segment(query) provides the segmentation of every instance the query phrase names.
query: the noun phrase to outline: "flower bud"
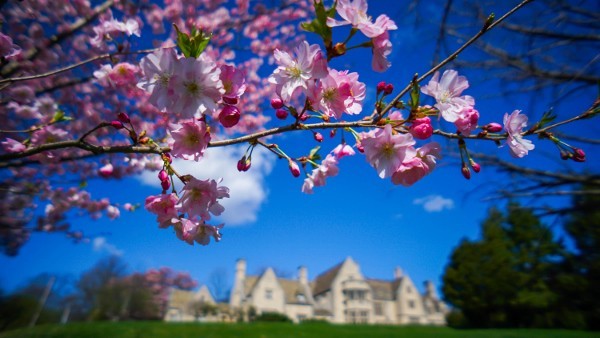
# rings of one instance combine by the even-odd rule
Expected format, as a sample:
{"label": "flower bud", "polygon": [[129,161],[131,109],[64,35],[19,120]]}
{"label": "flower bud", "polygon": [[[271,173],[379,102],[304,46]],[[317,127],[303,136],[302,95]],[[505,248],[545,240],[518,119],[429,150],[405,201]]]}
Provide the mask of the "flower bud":
{"label": "flower bud", "polygon": [[471,174],[470,170],[467,166],[463,164],[462,169],[461,167],[461,172],[464,177],[468,180],[471,178]]}
{"label": "flower bud", "polygon": [[561,150],[560,153],[560,158],[563,160],[568,160],[570,157],[570,153],[569,153],[565,151]]}
{"label": "flower bud", "polygon": [[471,159],[470,164],[471,166],[475,172],[475,173],[479,173],[481,169],[481,166],[477,163],[472,160]]}
{"label": "flower bud", "polygon": [[392,93],[394,88],[392,84],[391,83],[387,83],[383,91],[385,95],[388,95]]}
{"label": "flower bud", "polygon": [[113,174],[114,168],[111,163],[109,163],[105,165],[98,170],[99,175],[105,178],[109,177]]}
{"label": "flower bud", "polygon": [[271,106],[275,109],[280,109],[284,106],[283,101],[279,98],[275,98],[271,99]]}
{"label": "flower bud", "polygon": [[343,43],[336,43],[333,48],[334,51],[336,56],[340,56],[345,54],[347,49],[346,50],[346,45]]}
{"label": "flower bud", "polygon": [[431,137],[433,133],[433,128],[431,124],[431,121],[429,117],[419,118],[414,120],[409,130],[410,132],[415,138],[423,140],[427,139]]}
{"label": "flower bud", "polygon": [[144,136],[140,138],[139,141],[140,144],[147,144],[150,140],[150,138],[146,136]]}
{"label": "flower bud", "polygon": [[331,130],[330,131],[330,138],[332,138],[336,135],[337,131],[337,129],[333,129]]}
{"label": "flower bud", "polygon": [[323,140],[323,135],[320,133],[319,132],[315,132],[314,135],[314,139],[318,142],[322,142]]}
{"label": "flower bud", "polygon": [[483,128],[489,132],[494,132],[494,133],[502,131],[503,127],[498,123],[492,122],[494,123],[490,123],[484,126]]}
{"label": "flower bud", "polygon": [[225,104],[232,105],[236,105],[238,102],[238,98],[234,96],[223,96],[222,99]]}
{"label": "flower bud", "polygon": [[376,89],[377,87],[377,94],[378,94],[384,91],[386,86],[386,83],[383,81],[382,81],[378,83]]}
{"label": "flower bud", "polygon": [[129,114],[127,114],[123,112],[119,112],[117,116],[118,120],[123,123],[130,123],[130,119],[128,115]]}
{"label": "flower bud", "polygon": [[161,186],[164,191],[168,190],[170,187],[170,180],[163,180],[165,181],[161,181]]}
{"label": "flower bud", "polygon": [[303,114],[299,116],[301,117],[299,117],[301,121],[305,121],[310,117],[308,113],[303,113]]}
{"label": "flower bud", "polygon": [[114,120],[110,122],[111,126],[118,130],[122,129],[124,128],[124,124],[123,126],[122,122],[115,120]]}
{"label": "flower bud", "polygon": [[250,169],[251,165],[251,158],[247,158],[245,155],[238,161],[237,166],[238,171],[243,172],[244,172]]}
{"label": "flower bud", "polygon": [[163,169],[159,172],[158,177],[161,182],[169,179],[168,172],[167,174],[166,170]]}
{"label": "flower bud", "polygon": [[574,161],[579,162],[585,162],[586,158],[586,154],[585,153],[582,149],[577,148],[575,149],[574,150],[573,157],[572,157]]}
{"label": "flower bud", "polygon": [[172,162],[172,158],[170,154],[171,153],[163,153],[162,156],[163,161],[168,161],[169,164],[173,163]]}
{"label": "flower bud", "polygon": [[364,146],[361,144],[357,144],[356,146],[357,150],[361,153],[364,153]]}
{"label": "flower bud", "polygon": [[300,169],[297,163],[294,161],[290,159],[288,163],[290,171],[294,177],[299,177],[300,175]]}
{"label": "flower bud", "polygon": [[275,112],[277,118],[282,120],[287,118],[288,114],[289,113],[285,110],[280,108],[276,110],[276,114]]}
{"label": "flower bud", "polygon": [[221,111],[219,115],[219,121],[223,127],[228,128],[235,126],[239,121],[240,119],[240,113],[239,109],[235,106],[231,105],[225,105],[223,109]]}

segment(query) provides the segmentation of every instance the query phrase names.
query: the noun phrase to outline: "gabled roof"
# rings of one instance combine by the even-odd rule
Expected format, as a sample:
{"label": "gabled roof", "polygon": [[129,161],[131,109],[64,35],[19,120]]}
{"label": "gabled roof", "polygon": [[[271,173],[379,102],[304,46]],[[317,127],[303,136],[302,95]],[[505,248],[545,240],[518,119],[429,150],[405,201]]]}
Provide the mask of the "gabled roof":
{"label": "gabled roof", "polygon": [[372,290],[372,295],[373,299],[378,300],[395,300],[396,288],[393,286],[397,285],[396,281],[392,281],[373,279],[367,279],[366,281]]}
{"label": "gabled roof", "polygon": [[250,295],[257,283],[260,277],[258,276],[246,276],[244,280],[244,288],[245,296],[246,296]]}
{"label": "gabled roof", "polygon": [[[309,304],[309,296],[306,289],[296,280],[278,278],[277,280],[281,286],[284,292],[285,300],[286,304]],[[304,295],[304,301],[300,301],[298,298],[298,294]]]}
{"label": "gabled roof", "polygon": [[324,292],[330,289],[333,281],[337,275],[345,261],[344,261],[324,272],[316,277],[313,283],[313,295],[315,296]]}

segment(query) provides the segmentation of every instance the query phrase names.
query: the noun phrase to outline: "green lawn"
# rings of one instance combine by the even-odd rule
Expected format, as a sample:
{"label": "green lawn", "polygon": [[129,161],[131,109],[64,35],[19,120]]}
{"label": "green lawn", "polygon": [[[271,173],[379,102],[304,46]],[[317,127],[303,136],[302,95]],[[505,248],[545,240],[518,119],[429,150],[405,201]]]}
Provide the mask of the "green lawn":
{"label": "green lawn", "polygon": [[175,338],[192,337],[196,338],[247,337],[265,338],[290,337],[359,337],[363,338],[380,337],[395,337],[484,338],[576,338],[600,337],[600,332],[591,332],[560,330],[516,330],[512,329],[504,330],[458,330],[442,327],[419,327],[350,325],[304,324],[297,325],[291,324],[268,323],[234,324],[199,324],[193,323],[175,324],[156,322],[127,322],[117,323],[103,322],[101,323],[75,323],[63,326],[57,325],[48,325],[36,327],[32,329],[23,329],[1,333],[0,338],[33,337],[81,337],[92,338],[96,337],[109,338],[151,338],[156,337]]}

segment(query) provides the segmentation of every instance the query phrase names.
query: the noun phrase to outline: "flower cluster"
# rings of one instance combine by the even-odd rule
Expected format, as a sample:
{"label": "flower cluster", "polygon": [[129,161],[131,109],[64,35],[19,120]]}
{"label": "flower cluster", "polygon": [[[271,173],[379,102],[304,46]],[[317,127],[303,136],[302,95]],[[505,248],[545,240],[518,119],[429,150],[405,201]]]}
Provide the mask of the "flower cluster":
{"label": "flower cluster", "polygon": [[339,71],[327,67],[327,63],[318,45],[310,45],[304,40],[295,50],[295,57],[284,51],[275,50],[274,55],[278,67],[269,78],[269,82],[276,85],[276,92],[281,100],[271,106],[277,109],[277,117],[284,118],[288,115],[282,107],[301,94],[305,94],[308,100],[310,109],[316,111],[320,111],[326,116],[340,119],[343,113],[354,115],[362,112],[362,105],[366,95],[366,87],[364,83],[358,81],[358,74],[345,71]]}
{"label": "flower cluster", "polygon": [[381,14],[373,23],[370,16],[366,15],[368,7],[366,0],[341,0],[337,2],[336,11],[344,20],[339,21],[332,18],[327,18],[327,26],[334,27],[346,25],[352,25],[353,29],[359,30],[367,37],[371,39],[373,55],[372,66],[373,70],[379,72],[383,72],[389,68],[391,64],[387,59],[391,52],[392,44],[390,40],[388,31],[397,29],[396,24],[387,15]]}
{"label": "flower cluster", "polygon": [[157,221],[160,228],[167,228],[173,226],[178,238],[190,244],[194,242],[204,245],[208,245],[212,236],[216,242],[220,241],[221,237],[219,230],[223,228],[223,224],[214,226],[205,223],[211,219],[211,214],[217,216],[225,210],[218,200],[229,196],[229,188],[222,186],[218,186],[218,182],[214,180],[199,180],[193,177],[189,177],[186,182],[181,192],[181,197],[178,197],[175,193],[150,196],[146,198],[145,206],[147,210],[157,215]]}

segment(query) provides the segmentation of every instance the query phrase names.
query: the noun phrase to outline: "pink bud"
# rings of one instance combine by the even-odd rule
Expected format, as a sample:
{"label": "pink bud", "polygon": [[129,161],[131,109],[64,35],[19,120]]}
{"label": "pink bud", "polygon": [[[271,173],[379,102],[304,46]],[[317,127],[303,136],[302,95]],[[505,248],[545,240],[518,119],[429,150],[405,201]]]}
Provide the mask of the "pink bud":
{"label": "pink bud", "polygon": [[225,105],[219,115],[219,120],[222,125],[226,128],[229,128],[234,126],[239,122],[240,118],[240,113],[239,109],[235,106],[231,105]]}
{"label": "pink bud", "polygon": [[238,98],[234,96],[223,96],[222,98],[224,103],[227,104],[232,105],[236,105],[238,102]]}
{"label": "pink bud", "polygon": [[383,91],[385,95],[388,95],[392,93],[394,88],[392,84],[390,83],[391,84],[386,84],[386,85]]}
{"label": "pink bud", "polygon": [[314,139],[318,142],[322,142],[323,140],[323,135],[320,133],[319,132],[315,132],[314,135]]}
{"label": "pink bud", "polygon": [[361,153],[364,153],[364,146],[361,145],[363,144],[357,144],[356,146],[357,150]]}
{"label": "pink bud", "polygon": [[124,127],[124,126],[120,121],[114,120],[112,121],[110,122],[112,123],[110,123],[112,127],[115,127],[113,128],[120,130],[118,129],[123,129]]}
{"label": "pink bud", "polygon": [[170,180],[163,180],[165,181],[161,181],[161,186],[164,191],[168,190],[170,187]]}
{"label": "pink bud", "polygon": [[586,154],[585,153],[582,149],[576,148],[575,150],[574,148],[574,153],[573,160],[577,162],[585,162],[586,158]]}
{"label": "pink bud", "polygon": [[167,160],[169,163],[170,165],[172,162],[172,158],[170,154],[171,153],[163,153],[163,158]]}
{"label": "pink bud", "polygon": [[110,177],[113,173],[114,169],[111,163],[108,163],[99,169],[99,171],[98,171],[100,175],[101,176],[105,178]]}
{"label": "pink bud", "polygon": [[276,114],[275,112],[277,118],[282,120],[287,118],[288,114],[289,113],[285,110],[280,108],[276,110]]}
{"label": "pink bud", "polygon": [[161,182],[169,179],[168,174],[165,169],[164,171],[164,169],[159,172],[158,177]]}
{"label": "pink bud", "polygon": [[385,90],[386,84],[384,81],[382,81],[378,83],[376,89],[377,87],[377,94],[378,94]]}
{"label": "pink bud", "polygon": [[247,171],[250,169],[251,165],[251,158],[246,158],[246,156],[244,156],[238,161],[237,166],[238,171],[243,172]]}
{"label": "pink bud", "polygon": [[431,137],[433,133],[433,128],[431,124],[431,121],[429,117],[419,118],[414,120],[409,130],[410,132],[415,138],[423,140],[427,139]]}
{"label": "pink bud", "polygon": [[275,109],[280,109],[284,106],[283,101],[279,98],[273,98],[271,101],[271,106]]}
{"label": "pink bud", "polygon": [[490,132],[498,132],[502,131],[503,127],[498,123],[492,122],[494,123],[490,123],[485,126],[484,125],[484,129]]}
{"label": "pink bud", "polygon": [[473,169],[476,173],[479,173],[481,169],[481,166],[477,163],[473,161],[471,161],[470,164]]}
{"label": "pink bud", "polygon": [[303,113],[303,114],[299,116],[301,117],[299,117],[301,121],[305,121],[310,117],[308,113]]}
{"label": "pink bud", "polygon": [[330,138],[332,138],[336,135],[337,131],[337,129],[333,129],[331,130],[330,131]]}
{"label": "pink bud", "polygon": [[471,174],[470,170],[467,166],[463,164],[462,169],[461,167],[461,172],[462,174],[466,179],[470,179],[471,178]]}
{"label": "pink bud", "polygon": [[127,114],[123,112],[119,112],[117,116],[119,121],[123,123],[130,123],[130,119],[128,115],[129,114]]}
{"label": "pink bud", "polygon": [[299,177],[300,175],[300,171],[299,167],[297,163],[290,159],[289,162],[288,161],[290,171],[294,177]]}

